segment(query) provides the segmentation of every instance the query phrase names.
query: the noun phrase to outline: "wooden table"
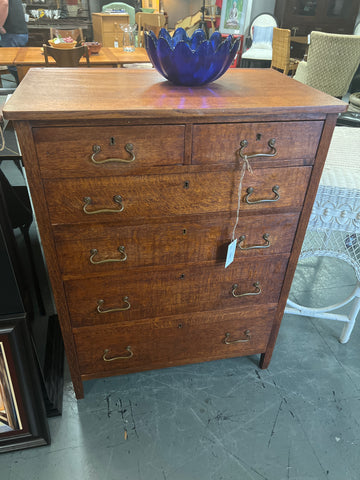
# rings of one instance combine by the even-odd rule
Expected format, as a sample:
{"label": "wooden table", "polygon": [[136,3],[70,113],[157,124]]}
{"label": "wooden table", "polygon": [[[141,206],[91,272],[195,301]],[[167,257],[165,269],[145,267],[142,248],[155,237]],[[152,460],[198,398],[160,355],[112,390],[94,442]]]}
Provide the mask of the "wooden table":
{"label": "wooden table", "polygon": [[11,65],[13,64],[18,53],[21,48],[22,47],[0,47],[0,66],[4,66]]}
{"label": "wooden table", "polygon": [[[38,47],[1,47],[0,65],[16,65],[20,82],[31,67],[40,67],[45,66],[45,62],[42,48]],[[136,48],[134,52],[124,52],[122,48],[103,47],[98,54],[89,56],[91,66],[98,67],[121,67],[125,64],[142,63],[147,63],[150,61],[145,48]],[[80,60],[80,65],[86,65],[85,58]],[[50,62],[56,64],[52,58],[48,58]]]}
{"label": "wooden table", "polygon": [[145,49],[140,47],[136,48],[134,52],[124,52],[122,48],[115,48],[106,48],[117,58],[117,65],[122,67],[125,64],[142,63],[146,63],[150,62],[149,58]]}

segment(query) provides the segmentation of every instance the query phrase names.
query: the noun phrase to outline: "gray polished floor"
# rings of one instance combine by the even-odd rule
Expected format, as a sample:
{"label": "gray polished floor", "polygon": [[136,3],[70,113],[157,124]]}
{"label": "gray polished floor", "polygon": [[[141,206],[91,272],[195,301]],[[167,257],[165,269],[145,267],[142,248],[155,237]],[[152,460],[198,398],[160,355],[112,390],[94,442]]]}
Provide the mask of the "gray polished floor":
{"label": "gray polished floor", "polygon": [[[0,479],[6,480],[279,480],[360,480],[360,324],[356,325],[348,344],[342,345],[337,341],[343,326],[338,322],[285,315],[270,366],[267,370],[259,370],[257,356],[211,362],[85,382],[85,398],[79,401],[75,399],[68,373],[66,374],[63,412],[62,416],[49,419],[52,443],[48,446],[0,455]],[[335,302],[345,297],[355,284],[355,276],[351,268],[339,260],[331,259],[305,260],[298,268],[291,295],[296,301],[316,305]]]}

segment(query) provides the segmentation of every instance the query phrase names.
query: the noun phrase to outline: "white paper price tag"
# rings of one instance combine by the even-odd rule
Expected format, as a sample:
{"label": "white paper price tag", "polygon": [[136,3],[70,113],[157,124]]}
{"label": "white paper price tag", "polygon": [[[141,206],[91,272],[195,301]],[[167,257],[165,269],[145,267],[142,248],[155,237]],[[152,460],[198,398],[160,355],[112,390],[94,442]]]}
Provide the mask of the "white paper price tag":
{"label": "white paper price tag", "polygon": [[236,247],[237,243],[237,239],[234,239],[229,245],[228,247],[226,260],[225,264],[225,268],[226,268],[233,262],[235,255]]}

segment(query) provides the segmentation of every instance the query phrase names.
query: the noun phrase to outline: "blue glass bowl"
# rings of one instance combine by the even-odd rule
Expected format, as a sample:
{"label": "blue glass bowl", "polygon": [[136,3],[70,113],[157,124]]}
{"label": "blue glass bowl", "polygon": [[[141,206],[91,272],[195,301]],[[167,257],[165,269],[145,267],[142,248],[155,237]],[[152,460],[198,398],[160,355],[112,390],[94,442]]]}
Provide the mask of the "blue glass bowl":
{"label": "blue glass bowl", "polygon": [[144,32],[145,40],[145,47],[149,57],[154,66],[158,71],[162,75],[168,80],[177,85],[192,86],[198,86],[206,84],[217,79],[225,73],[232,63],[239,48],[240,38],[235,39],[230,35],[224,39],[219,32],[214,32],[208,41],[206,38],[205,32],[200,29],[196,30],[190,38],[183,28],[178,28],[171,37],[167,30],[162,28],[157,39],[153,32]]}

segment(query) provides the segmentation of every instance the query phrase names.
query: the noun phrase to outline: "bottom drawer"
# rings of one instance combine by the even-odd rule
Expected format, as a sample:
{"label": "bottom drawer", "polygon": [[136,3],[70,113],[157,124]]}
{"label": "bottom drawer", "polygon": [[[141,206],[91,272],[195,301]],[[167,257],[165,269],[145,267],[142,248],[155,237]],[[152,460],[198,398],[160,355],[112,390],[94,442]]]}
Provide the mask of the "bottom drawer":
{"label": "bottom drawer", "polygon": [[125,322],[121,324],[78,328],[73,330],[76,345],[81,375],[85,378],[120,374],[173,366],[177,364],[196,363],[203,361],[254,354],[265,352],[274,318],[276,305],[270,306],[257,306],[250,309],[243,308],[236,311],[208,312],[200,312],[195,314],[149,319],[138,322]]}

